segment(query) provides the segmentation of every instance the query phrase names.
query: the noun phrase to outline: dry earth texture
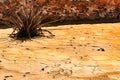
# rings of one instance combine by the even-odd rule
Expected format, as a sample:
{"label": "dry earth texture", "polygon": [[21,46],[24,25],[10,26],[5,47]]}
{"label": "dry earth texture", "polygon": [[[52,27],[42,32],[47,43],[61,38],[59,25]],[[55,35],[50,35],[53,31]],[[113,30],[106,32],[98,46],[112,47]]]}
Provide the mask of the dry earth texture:
{"label": "dry earth texture", "polygon": [[0,80],[120,80],[120,29],[120,23],[111,23],[107,24],[91,24],[71,25],[63,25],[55,27],[53,26],[44,28],[52,32],[55,36],[54,38],[35,38],[31,40],[23,42],[18,41],[10,38],[7,36],[12,32],[12,28],[2,29],[3,26],[0,26],[0,76]]}

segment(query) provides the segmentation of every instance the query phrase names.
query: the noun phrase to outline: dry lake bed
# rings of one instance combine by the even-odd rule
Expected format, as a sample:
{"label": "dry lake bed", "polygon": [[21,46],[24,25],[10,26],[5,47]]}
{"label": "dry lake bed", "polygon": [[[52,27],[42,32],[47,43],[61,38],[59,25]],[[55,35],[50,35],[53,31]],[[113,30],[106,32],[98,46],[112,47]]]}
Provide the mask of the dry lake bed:
{"label": "dry lake bed", "polygon": [[[34,39],[22,42],[17,40],[14,40],[8,37],[11,32],[12,32],[12,28],[8,28],[4,29],[0,28],[0,80],[120,80],[120,23],[106,23],[104,24],[87,24],[67,25],[53,26],[45,28],[43,29],[46,29],[52,32],[55,36],[56,37],[50,38],[45,38],[47,37],[41,38],[34,38]],[[50,35],[48,34],[45,32],[46,35]]]}

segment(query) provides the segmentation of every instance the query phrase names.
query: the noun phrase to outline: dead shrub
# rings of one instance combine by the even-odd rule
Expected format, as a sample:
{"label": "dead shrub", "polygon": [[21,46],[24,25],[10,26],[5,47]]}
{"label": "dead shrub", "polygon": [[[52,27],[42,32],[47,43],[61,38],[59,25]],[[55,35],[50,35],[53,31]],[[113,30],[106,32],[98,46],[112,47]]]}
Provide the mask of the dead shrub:
{"label": "dead shrub", "polygon": [[[0,7],[2,9],[1,12],[3,15],[1,21],[3,23],[7,25],[8,26],[13,27],[13,31],[10,35],[10,37],[17,39],[24,39],[22,38],[30,39],[36,36],[40,36],[41,37],[45,36],[43,32],[44,31],[46,31],[51,34],[52,37],[54,35],[50,32],[46,30],[43,30],[42,27],[50,23],[58,21],[60,19],[50,10],[48,14],[47,8],[49,7],[45,8],[44,9],[45,4],[40,3],[35,0],[31,0],[31,1],[26,0],[26,4],[22,4],[18,1],[16,0],[10,1],[12,0],[7,0],[3,3],[1,3],[2,5]],[[53,18],[55,19],[52,19]]]}

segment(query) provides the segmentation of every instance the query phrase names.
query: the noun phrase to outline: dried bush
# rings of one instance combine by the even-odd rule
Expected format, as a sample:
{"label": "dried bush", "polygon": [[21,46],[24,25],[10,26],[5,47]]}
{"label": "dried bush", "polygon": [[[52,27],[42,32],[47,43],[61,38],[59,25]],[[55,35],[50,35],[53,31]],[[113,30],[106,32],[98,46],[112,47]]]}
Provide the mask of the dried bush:
{"label": "dried bush", "polygon": [[44,29],[40,28],[50,23],[55,22],[59,20],[60,20],[58,16],[53,13],[52,12],[50,9],[49,13],[47,12],[48,6],[47,8],[43,8],[45,7],[45,4],[42,4],[36,1],[37,0],[32,0],[30,1],[26,0],[26,3],[25,4],[21,4],[19,1],[15,0],[7,0],[3,3],[0,4],[2,4],[1,7],[1,12],[3,16],[2,17],[1,22],[9,26],[13,27],[13,31],[10,35],[10,37],[18,39],[23,38],[27,38],[29,39],[36,36],[41,36],[39,37],[45,36],[43,32],[44,31],[46,31],[51,34],[52,37],[54,35],[50,32],[46,30],[42,30]]}
{"label": "dried bush", "polygon": [[[5,2],[4,3],[0,3],[0,17],[1,22],[9,26],[12,26],[14,30],[10,36],[14,38],[19,38],[23,37],[27,38],[31,38],[35,36],[45,36],[43,32],[44,30],[43,31],[42,27],[50,23],[55,22],[60,20],[71,21],[77,21],[92,20],[93,22],[97,20],[110,20],[114,19],[119,20],[120,18],[120,1],[118,0],[118,2],[114,0],[107,0],[109,1],[103,0],[94,0],[76,1],[62,0],[48,0],[45,2],[40,3],[41,0],[24,0],[27,1],[23,4],[19,1],[21,0],[5,0]],[[53,34],[49,32],[50,31],[47,31],[51,34]]]}

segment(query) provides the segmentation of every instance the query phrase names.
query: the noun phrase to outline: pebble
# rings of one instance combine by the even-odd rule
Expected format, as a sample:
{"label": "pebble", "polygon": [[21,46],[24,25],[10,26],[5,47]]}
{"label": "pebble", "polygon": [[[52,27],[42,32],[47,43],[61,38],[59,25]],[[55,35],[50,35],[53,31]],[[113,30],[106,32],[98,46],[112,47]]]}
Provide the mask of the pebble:
{"label": "pebble", "polygon": [[98,49],[97,50],[97,51],[101,51],[104,52],[106,50],[104,48],[100,48]]}

